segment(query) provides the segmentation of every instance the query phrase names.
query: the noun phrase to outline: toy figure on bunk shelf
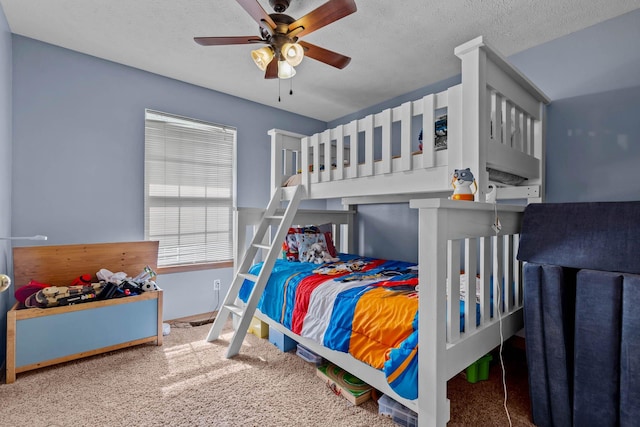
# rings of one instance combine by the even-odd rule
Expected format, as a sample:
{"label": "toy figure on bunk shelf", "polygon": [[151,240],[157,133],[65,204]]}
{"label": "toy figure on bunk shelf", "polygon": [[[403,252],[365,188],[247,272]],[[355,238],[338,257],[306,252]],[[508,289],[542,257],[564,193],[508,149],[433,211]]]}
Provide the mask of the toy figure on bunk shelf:
{"label": "toy figure on bunk shelf", "polygon": [[[452,186],[454,187],[454,191],[451,197],[452,200],[459,200],[474,201],[474,196],[478,187],[473,174],[468,167],[465,169],[455,169],[452,180]],[[471,188],[472,183],[475,187],[472,192]]]}

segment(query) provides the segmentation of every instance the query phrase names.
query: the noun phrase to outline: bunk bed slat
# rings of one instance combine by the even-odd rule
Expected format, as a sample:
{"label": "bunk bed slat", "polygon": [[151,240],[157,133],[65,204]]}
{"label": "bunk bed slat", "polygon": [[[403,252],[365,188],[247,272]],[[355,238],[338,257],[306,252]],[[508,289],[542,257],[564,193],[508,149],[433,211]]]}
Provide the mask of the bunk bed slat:
{"label": "bunk bed slat", "polygon": [[492,272],[493,280],[493,320],[497,321],[499,317],[498,312],[503,313],[503,307],[501,303],[503,300],[503,292],[502,288],[507,287],[504,283],[504,272],[503,268],[504,258],[504,244],[503,246],[504,238],[497,236],[493,236],[493,247],[494,251]]}
{"label": "bunk bed slat", "polygon": [[490,139],[498,143],[503,143],[502,128],[503,113],[502,110],[503,103],[503,99],[499,94],[492,90],[491,95],[492,102],[491,111],[491,116],[492,120],[491,125],[491,132]]}
{"label": "bunk bed slat", "polygon": [[[522,307],[523,303],[522,295],[522,270],[521,263],[514,257],[511,262],[513,263],[513,279],[515,284],[514,289],[514,308]],[[513,253],[517,255],[519,246],[520,236],[518,233],[513,236]]]}
{"label": "bunk bed slat", "polygon": [[392,140],[391,142],[392,134],[392,114],[390,109],[386,109],[376,116],[379,120],[379,124],[381,128],[381,149],[382,147],[381,172],[384,174],[388,174],[392,172]]}
{"label": "bunk bed slat", "polygon": [[435,98],[433,94],[425,96],[421,100],[422,106],[422,142],[423,146],[422,165],[423,168],[429,168],[435,166],[435,143],[434,139],[435,133]]}
{"label": "bunk bed slat", "polygon": [[315,134],[311,136],[311,145],[313,156],[313,164],[312,162],[313,169],[311,173],[311,183],[315,183],[319,182],[320,172],[320,157],[321,159],[319,147],[320,143],[320,134]]}
{"label": "bunk bed slat", "polygon": [[357,120],[353,120],[346,126],[347,128],[346,135],[349,137],[350,151],[349,167],[350,173],[347,178],[358,178],[358,155],[359,145],[357,127]]}
{"label": "bunk bed slat", "polygon": [[308,167],[310,158],[310,137],[304,137],[301,142],[302,163],[299,165],[300,169],[301,177],[301,182],[303,186],[307,189],[309,189],[310,179],[310,172]]}
{"label": "bunk bed slat", "polygon": [[361,121],[362,125],[362,131],[364,131],[365,141],[364,139],[365,147],[365,159],[362,172],[362,176],[370,176],[374,174],[374,142],[373,138],[374,134],[373,129],[373,115],[368,115]]}
{"label": "bunk bed slat", "polygon": [[464,292],[465,294],[465,317],[464,315],[465,334],[473,333],[476,328],[476,283],[477,261],[477,239],[471,238],[465,240],[465,272],[466,280]]}
{"label": "bunk bed slat", "polygon": [[412,166],[412,152],[411,148],[412,132],[412,102],[406,102],[401,105],[401,140],[400,145],[401,155],[400,153],[401,163],[400,170],[405,171],[411,170]]}
{"label": "bunk bed slat", "polygon": [[333,136],[336,141],[336,167],[334,171],[334,178],[337,180],[342,180],[344,176],[344,165],[345,161],[344,156],[344,143],[343,126],[339,124],[334,130],[334,134]]}
{"label": "bunk bed slat", "polygon": [[512,240],[510,235],[505,235],[503,238],[503,247],[504,251],[503,258],[503,265],[504,271],[503,275],[504,279],[503,292],[503,304],[507,313],[513,308],[512,297],[513,271],[512,269],[513,265],[511,261],[513,256],[512,248]]}
{"label": "bunk bed slat", "polygon": [[323,144],[323,159],[322,163],[324,170],[320,171],[321,179],[324,182],[331,180],[332,165],[334,156],[332,156],[332,147],[331,143],[330,130],[328,129],[320,134],[320,143]]}
{"label": "bunk bed slat", "polygon": [[521,123],[523,117],[522,110],[516,107],[514,110],[515,111],[514,122],[514,129],[513,136],[512,147],[524,153],[526,153],[525,147],[523,146],[522,139]]}
{"label": "bunk bed slat", "polygon": [[447,327],[447,343],[454,343],[460,340],[460,307],[459,303],[460,299],[460,240],[450,240],[448,243],[448,248],[447,252],[448,256],[447,307],[446,323]]}
{"label": "bunk bed slat", "polygon": [[491,242],[489,237],[480,237],[480,276],[479,280],[480,292],[480,327],[489,322],[490,320],[490,286],[491,264]]}
{"label": "bunk bed slat", "polygon": [[503,144],[511,147],[511,140],[513,109],[513,104],[509,100],[505,98],[504,107],[504,122],[502,130],[503,136]]}
{"label": "bunk bed slat", "polygon": [[531,143],[529,139],[529,126],[530,116],[523,114],[522,118],[521,133],[522,149],[523,153],[530,155],[531,151],[530,145]]}

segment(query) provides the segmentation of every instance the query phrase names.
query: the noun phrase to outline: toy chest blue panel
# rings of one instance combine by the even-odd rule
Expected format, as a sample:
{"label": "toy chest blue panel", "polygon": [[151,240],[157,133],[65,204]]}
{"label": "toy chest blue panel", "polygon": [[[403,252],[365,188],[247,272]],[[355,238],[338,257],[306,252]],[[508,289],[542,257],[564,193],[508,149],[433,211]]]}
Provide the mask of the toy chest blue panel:
{"label": "toy chest blue panel", "polygon": [[16,367],[25,366],[74,354],[90,351],[156,335],[158,326],[158,299],[148,299],[124,304],[112,305],[65,313],[19,320],[16,325]]}
{"label": "toy chest blue panel", "polygon": [[296,349],[297,345],[296,341],[295,341],[281,332],[274,328],[270,327],[269,330],[269,341],[278,347],[281,351],[286,352]]}

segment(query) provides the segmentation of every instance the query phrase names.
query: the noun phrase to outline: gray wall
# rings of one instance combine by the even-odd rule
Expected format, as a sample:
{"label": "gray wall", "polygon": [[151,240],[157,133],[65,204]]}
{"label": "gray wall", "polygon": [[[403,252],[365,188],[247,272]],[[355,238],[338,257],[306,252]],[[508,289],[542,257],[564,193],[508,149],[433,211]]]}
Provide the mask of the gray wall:
{"label": "gray wall", "polygon": [[[14,235],[46,234],[50,239],[45,244],[67,244],[140,240],[144,238],[143,190],[144,110],[148,108],[237,127],[238,131],[238,206],[266,207],[269,196],[269,164],[270,146],[267,131],[274,127],[307,134],[326,129],[326,123],[86,55],[20,36],[13,35],[13,180],[12,231]],[[165,291],[165,320],[205,312],[216,308],[216,296],[213,291],[213,279],[222,279],[224,293],[231,280],[231,269],[216,269],[198,272],[162,275],[158,283]],[[24,246],[33,242],[19,242]]]}
{"label": "gray wall", "polygon": [[[11,175],[12,165],[11,161],[12,151],[12,126],[11,122],[12,114],[12,59],[11,36],[4,12],[0,6],[0,237],[8,237],[11,232]],[[12,290],[0,294],[0,355],[0,361],[4,361],[6,341],[6,313],[13,301]],[[10,266],[10,241],[0,240],[0,273],[11,275]]]}
{"label": "gray wall", "polygon": [[[514,55],[508,58],[553,100],[547,110],[546,194],[548,202],[640,200],[640,90],[640,9],[616,18]],[[360,206],[358,210],[358,246],[361,254],[386,258],[417,261],[417,241],[416,237],[417,213],[404,204]],[[332,127],[430,93],[442,90],[448,85],[460,82],[458,76],[328,123]]]}

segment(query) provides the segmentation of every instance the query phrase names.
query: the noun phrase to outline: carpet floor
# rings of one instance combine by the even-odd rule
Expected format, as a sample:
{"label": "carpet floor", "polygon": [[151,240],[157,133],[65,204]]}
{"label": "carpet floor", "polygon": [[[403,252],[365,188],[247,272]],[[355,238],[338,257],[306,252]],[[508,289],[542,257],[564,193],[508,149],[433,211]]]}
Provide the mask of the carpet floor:
{"label": "carpet floor", "polygon": [[[0,384],[0,425],[5,426],[63,427],[96,426],[385,426],[395,425],[389,418],[378,414],[377,402],[370,400],[359,406],[351,406],[344,398],[334,395],[315,374],[315,366],[296,356],[295,352],[283,353],[268,341],[249,334],[238,356],[228,360],[224,356],[231,331],[227,328],[218,341],[211,343],[204,341],[210,325],[193,327],[187,323],[172,324],[171,333],[164,337],[164,346],[143,345],[20,374],[14,384]],[[448,388],[451,401],[451,426],[509,426],[503,405],[502,372],[495,356],[490,369],[489,380],[470,385],[461,374],[449,381]],[[505,356],[509,396],[508,409],[514,426],[531,426],[524,351],[506,347]]]}

